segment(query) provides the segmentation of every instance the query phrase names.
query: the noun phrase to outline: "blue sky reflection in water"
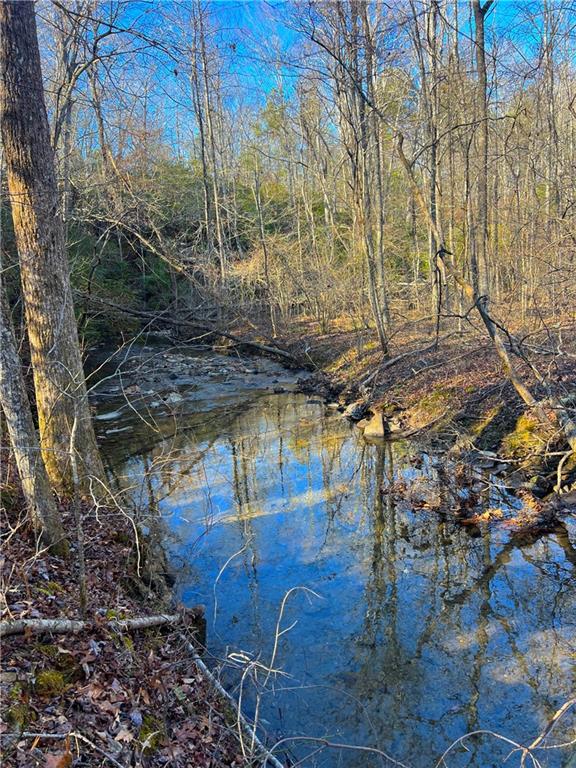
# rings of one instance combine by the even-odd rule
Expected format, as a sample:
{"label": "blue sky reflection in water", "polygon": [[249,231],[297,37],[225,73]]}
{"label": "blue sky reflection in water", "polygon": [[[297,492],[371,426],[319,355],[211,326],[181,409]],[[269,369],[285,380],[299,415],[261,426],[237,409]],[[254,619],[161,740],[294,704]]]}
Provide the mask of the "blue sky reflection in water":
{"label": "blue sky reflection in water", "polygon": [[[182,569],[178,588],[184,603],[207,605],[209,650],[217,657],[241,650],[265,663],[270,659],[280,606],[286,591],[299,586],[315,591],[319,598],[298,590],[288,600],[280,627],[294,626],[280,638],[276,665],[284,674],[272,677],[262,695],[261,718],[271,741],[286,735],[322,736],[335,741],[378,747],[414,768],[433,766],[447,745],[470,730],[492,729],[525,744],[543,729],[550,716],[575,691],[576,605],[574,594],[575,550],[564,530],[519,547],[498,525],[480,537],[446,520],[436,511],[421,507],[422,501],[448,509],[454,498],[448,472],[438,471],[439,457],[419,456],[414,445],[370,446],[338,415],[302,395],[230,395],[199,401],[188,417],[192,426],[163,441],[140,423],[134,432],[119,432],[108,444],[108,457],[116,472],[134,480],[148,467],[151,483],[142,483],[141,501],[161,510],[173,559]],[[483,768],[501,765],[511,746],[479,737],[451,754],[447,765]],[[308,764],[327,766],[365,766],[386,764],[364,753],[323,751]],[[561,768],[571,764],[566,750],[541,752],[542,765]],[[548,741],[552,744],[574,735],[574,719],[567,718]],[[505,506],[507,499],[496,488],[486,492],[485,506]],[[292,753],[300,757],[314,748],[293,745]],[[253,687],[246,687],[246,702],[253,702]],[[232,687],[238,674],[223,675]],[[520,764],[516,754],[505,765]]]}

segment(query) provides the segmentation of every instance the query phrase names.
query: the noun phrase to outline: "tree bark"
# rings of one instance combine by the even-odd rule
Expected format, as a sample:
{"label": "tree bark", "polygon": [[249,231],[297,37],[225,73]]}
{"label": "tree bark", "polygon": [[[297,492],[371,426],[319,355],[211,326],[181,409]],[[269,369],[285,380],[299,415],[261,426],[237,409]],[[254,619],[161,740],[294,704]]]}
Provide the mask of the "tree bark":
{"label": "tree bark", "polygon": [[3,288],[0,284],[0,402],[7,426],[10,443],[17,468],[29,515],[34,528],[40,532],[43,540],[57,552],[65,553],[66,545],[61,520],[49,483],[41,455],[25,383],[21,368],[10,315]]}
{"label": "tree bark", "polygon": [[102,479],[104,474],[91,421],[74,312],[52,147],[45,104],[33,1],[4,0],[0,5],[0,116],[8,183],[20,269],[37,404],[41,451],[51,485],[60,494],[69,494],[73,488],[69,458],[70,438],[76,412],[79,420],[76,443],[82,463],[82,476],[84,487],[90,475]]}
{"label": "tree bark", "polygon": [[[99,626],[97,623],[84,620],[58,619],[21,619],[17,620],[0,622],[0,637],[8,636],[27,632],[38,634],[42,633],[71,634]],[[125,631],[135,631],[168,624],[172,625],[182,623],[189,619],[193,621],[203,617],[203,609],[201,605],[177,614],[163,614],[120,620],[112,620],[104,622],[104,626],[112,630],[120,632]]]}
{"label": "tree bark", "polygon": [[488,245],[488,114],[487,87],[487,74],[485,50],[485,18],[494,0],[486,0],[483,6],[479,0],[473,0],[473,7],[475,23],[475,36],[478,84],[477,100],[478,106],[479,131],[478,150],[479,158],[478,181],[478,235],[476,239],[478,250],[478,259],[480,272],[479,281],[480,293],[487,293],[489,284]]}

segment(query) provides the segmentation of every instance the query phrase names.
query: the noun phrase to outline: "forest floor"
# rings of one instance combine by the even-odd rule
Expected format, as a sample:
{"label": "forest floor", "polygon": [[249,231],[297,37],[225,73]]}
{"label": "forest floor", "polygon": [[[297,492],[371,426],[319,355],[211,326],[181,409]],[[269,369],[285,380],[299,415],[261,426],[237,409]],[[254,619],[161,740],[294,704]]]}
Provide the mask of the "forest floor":
{"label": "forest floor", "polygon": [[[192,625],[153,628],[137,631],[112,631],[107,621],[174,611],[165,600],[134,575],[134,533],[126,515],[103,509],[99,515],[86,515],[87,618],[91,628],[76,634],[43,635],[28,633],[3,638],[0,684],[4,713],[0,727],[3,765],[51,768],[75,766],[163,766],[210,767],[246,765],[235,730],[231,708],[215,692],[194,661],[184,637],[195,637]],[[23,507],[17,494],[1,522],[5,541],[2,557],[2,620],[59,618],[80,619],[79,576],[73,544],[67,560],[36,549],[33,536],[15,511]],[[69,510],[63,509],[65,522],[73,529]]]}

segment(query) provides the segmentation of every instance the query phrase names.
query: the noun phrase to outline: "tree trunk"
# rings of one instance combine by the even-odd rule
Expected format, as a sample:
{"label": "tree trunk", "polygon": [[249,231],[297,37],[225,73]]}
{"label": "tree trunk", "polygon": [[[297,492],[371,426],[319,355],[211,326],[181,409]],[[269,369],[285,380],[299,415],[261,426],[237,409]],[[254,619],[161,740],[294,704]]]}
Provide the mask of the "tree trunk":
{"label": "tree trunk", "polygon": [[60,516],[48,480],[40,451],[25,383],[22,373],[9,310],[2,285],[0,286],[0,403],[5,418],[12,450],[16,464],[29,515],[34,528],[40,532],[45,543],[53,547],[55,551],[66,552],[66,546]]}
{"label": "tree trunk", "polygon": [[82,478],[86,483],[90,475],[102,479],[104,474],[91,421],[74,312],[53,154],[45,105],[33,2],[7,0],[0,4],[0,107],[1,127],[15,235],[20,261],[21,278],[34,378],[42,455],[51,485],[59,493],[70,494],[72,487],[71,469],[69,460],[70,438],[75,412],[79,415],[77,438],[82,464]]}
{"label": "tree trunk", "polygon": [[494,0],[487,0],[482,7],[480,0],[473,0],[473,5],[475,24],[475,35],[478,81],[478,91],[477,100],[478,106],[479,134],[478,149],[479,159],[478,182],[478,235],[476,240],[478,249],[478,258],[480,273],[479,287],[482,293],[487,294],[489,283],[488,246],[488,113],[487,90],[487,73],[485,51],[485,32],[484,27],[485,17]]}

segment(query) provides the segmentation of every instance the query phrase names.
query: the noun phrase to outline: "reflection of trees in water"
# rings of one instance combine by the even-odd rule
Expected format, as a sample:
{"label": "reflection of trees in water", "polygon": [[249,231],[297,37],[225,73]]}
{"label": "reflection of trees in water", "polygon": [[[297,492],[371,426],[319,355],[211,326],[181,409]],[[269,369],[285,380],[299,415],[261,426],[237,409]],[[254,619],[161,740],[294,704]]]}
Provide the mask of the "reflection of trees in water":
{"label": "reflection of trees in water", "polygon": [[[564,667],[570,641],[555,631],[555,624],[570,624],[570,583],[576,563],[574,550],[565,534],[527,544],[519,551],[516,541],[503,541],[489,531],[480,538],[472,538],[468,531],[435,512],[411,510],[408,500],[389,491],[403,477],[410,491],[413,478],[421,478],[420,489],[439,498],[446,509],[452,507],[458,497],[453,470],[440,471],[429,461],[415,468],[405,447],[389,444],[367,446],[339,420],[324,419],[297,399],[262,399],[257,408],[233,412],[203,433],[183,433],[170,437],[168,454],[160,444],[143,465],[147,475],[147,504],[158,509],[166,494],[183,487],[192,503],[210,507],[211,486],[216,486],[220,505],[229,505],[229,554],[242,548],[243,575],[250,594],[248,614],[239,618],[250,627],[251,640],[262,649],[269,639],[271,617],[262,578],[261,558],[272,551],[309,564],[312,557],[329,559],[341,553],[346,564],[358,557],[357,578],[364,579],[360,621],[348,636],[345,621],[337,632],[354,668],[350,692],[366,703],[385,747],[402,728],[404,755],[417,755],[424,738],[432,740],[431,753],[445,747],[453,737],[478,726],[496,726],[494,709],[511,718],[509,727],[522,727],[511,701],[528,702],[534,719],[525,726],[530,736],[558,703],[559,687],[568,688]],[[471,760],[482,761],[486,753],[481,746],[469,744]],[[339,609],[345,615],[357,608],[343,592]],[[354,721],[354,705],[348,702],[341,715]],[[256,516],[271,511],[280,513],[269,522]],[[346,666],[347,657],[333,661],[336,672]]]}
{"label": "reflection of trees in water", "polygon": [[[573,567],[568,568],[564,579],[559,575],[558,548],[566,549],[567,536],[539,541],[520,551],[515,541],[500,542],[489,533],[472,540],[465,530],[430,514],[422,513],[420,525],[416,519],[416,545],[402,541],[399,513],[392,494],[386,492],[394,476],[393,452],[390,445],[374,447],[372,459],[364,462],[360,491],[364,508],[372,510],[370,567],[366,577],[364,621],[354,643],[358,667],[354,690],[382,719],[382,736],[389,734],[390,740],[401,723],[412,723],[414,738],[406,734],[406,754],[419,748],[418,727],[430,728],[426,702],[439,696],[449,716],[434,724],[434,740],[440,747],[454,737],[454,722],[461,723],[460,732],[485,726],[486,711],[493,717],[494,707],[486,702],[500,701],[503,716],[510,706],[510,685],[528,689],[533,711],[540,711],[540,721],[534,720],[534,733],[558,706],[558,681],[562,679],[562,662],[568,650],[566,640],[552,630],[559,605],[566,596]],[[422,558],[426,560],[425,579],[419,582],[420,594],[402,608],[403,570],[419,563]],[[493,679],[484,671],[495,659],[494,642],[502,646],[510,681]],[[546,649],[539,644],[537,656],[532,656],[531,635],[539,635],[538,627],[550,629],[551,643]],[[470,764],[477,765],[486,757],[486,746],[470,743]],[[494,595],[502,591],[505,584],[509,594],[507,606],[496,606]],[[538,574],[536,557],[550,562],[550,574]],[[532,568],[511,568],[513,556]],[[573,552],[567,551],[565,560],[573,564]],[[445,485],[445,478],[438,479],[438,484]],[[454,640],[462,639],[461,648]],[[519,700],[526,698],[524,689]]]}
{"label": "reflection of trees in water", "polygon": [[[250,606],[252,611],[251,624],[254,628],[255,640],[260,648],[264,639],[264,629],[261,621],[257,566],[258,562],[257,539],[250,512],[251,503],[257,504],[257,497],[251,498],[249,478],[254,472],[254,466],[247,456],[247,442],[244,437],[237,441],[232,438],[229,439],[233,470],[233,489],[240,537],[244,548],[242,557],[249,590],[251,594]],[[256,493],[256,483],[253,484]]]}

